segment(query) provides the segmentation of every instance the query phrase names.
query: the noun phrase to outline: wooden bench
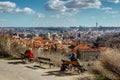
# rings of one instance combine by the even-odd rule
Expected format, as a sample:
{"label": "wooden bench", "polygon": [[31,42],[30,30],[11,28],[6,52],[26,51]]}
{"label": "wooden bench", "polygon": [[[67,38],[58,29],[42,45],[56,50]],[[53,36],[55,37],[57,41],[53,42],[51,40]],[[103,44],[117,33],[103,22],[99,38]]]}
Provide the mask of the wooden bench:
{"label": "wooden bench", "polygon": [[41,64],[48,64],[49,66],[50,69],[52,65],[53,66],[55,67],[55,65],[53,62],[52,63],[50,58],[38,57],[38,61],[41,67]]}
{"label": "wooden bench", "polygon": [[73,70],[78,69],[76,71],[79,73],[86,71],[85,70],[82,64],[81,66],[80,63],[76,61],[65,60],[61,60],[62,62],[61,69],[59,70],[64,71],[68,70],[66,69],[71,70],[73,68],[75,69]]}

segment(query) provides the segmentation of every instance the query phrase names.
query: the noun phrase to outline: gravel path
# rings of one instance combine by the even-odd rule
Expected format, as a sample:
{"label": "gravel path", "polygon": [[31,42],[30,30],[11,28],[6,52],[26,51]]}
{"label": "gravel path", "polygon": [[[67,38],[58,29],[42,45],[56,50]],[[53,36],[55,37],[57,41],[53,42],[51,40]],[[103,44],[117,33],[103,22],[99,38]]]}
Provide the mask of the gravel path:
{"label": "gravel path", "polygon": [[[74,73],[67,71],[69,72],[61,72],[60,69],[55,67],[56,68],[53,68],[49,69],[47,67],[49,66],[39,67],[37,66],[40,65],[36,63],[28,64],[24,64],[19,60],[4,60],[0,59],[0,80],[77,80],[78,77],[79,79],[79,80],[85,77],[89,77],[93,76],[87,73],[79,74],[75,73],[77,72],[72,72]],[[91,80],[89,79],[83,79],[86,80]],[[43,69],[46,68],[48,69]]]}

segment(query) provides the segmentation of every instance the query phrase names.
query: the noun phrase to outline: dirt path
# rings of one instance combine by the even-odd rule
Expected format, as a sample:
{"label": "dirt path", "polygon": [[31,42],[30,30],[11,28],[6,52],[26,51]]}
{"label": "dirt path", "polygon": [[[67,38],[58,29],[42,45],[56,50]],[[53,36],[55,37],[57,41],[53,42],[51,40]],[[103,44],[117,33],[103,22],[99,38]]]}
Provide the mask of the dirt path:
{"label": "dirt path", "polygon": [[82,78],[87,78],[85,79],[83,80],[90,80],[90,79],[86,79],[92,77],[93,76],[87,73],[80,74],[78,75],[75,71],[74,73],[70,72],[61,72],[59,68],[45,69],[44,69],[46,66],[42,68],[38,67],[39,64],[35,63],[31,64],[21,64],[23,63],[19,60],[13,60],[7,61],[9,60],[4,60],[0,59],[0,80],[76,80],[77,78],[81,78],[78,80],[82,80],[84,79]]}

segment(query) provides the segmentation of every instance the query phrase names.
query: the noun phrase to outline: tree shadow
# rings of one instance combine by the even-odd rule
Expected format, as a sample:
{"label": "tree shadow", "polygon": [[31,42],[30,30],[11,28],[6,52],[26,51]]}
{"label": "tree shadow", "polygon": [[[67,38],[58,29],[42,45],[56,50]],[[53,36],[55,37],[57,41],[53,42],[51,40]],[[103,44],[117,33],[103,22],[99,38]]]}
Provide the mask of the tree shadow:
{"label": "tree shadow", "polygon": [[15,64],[13,65],[22,64],[27,64],[23,61],[11,61],[13,62],[8,62],[8,64]]}
{"label": "tree shadow", "polygon": [[88,76],[88,77],[79,78],[76,80],[94,80],[92,78]]}
{"label": "tree shadow", "polygon": [[37,69],[39,68],[32,66],[34,67],[30,66],[24,66],[27,68],[36,70]]}
{"label": "tree shadow", "polygon": [[49,71],[45,73],[48,73],[41,76],[49,76],[53,75],[63,77],[64,76],[68,76],[77,75],[79,74],[74,72],[62,71],[59,70],[55,71]]}
{"label": "tree shadow", "polygon": [[34,65],[34,67],[43,69],[47,69],[49,68],[41,67],[43,66]]}

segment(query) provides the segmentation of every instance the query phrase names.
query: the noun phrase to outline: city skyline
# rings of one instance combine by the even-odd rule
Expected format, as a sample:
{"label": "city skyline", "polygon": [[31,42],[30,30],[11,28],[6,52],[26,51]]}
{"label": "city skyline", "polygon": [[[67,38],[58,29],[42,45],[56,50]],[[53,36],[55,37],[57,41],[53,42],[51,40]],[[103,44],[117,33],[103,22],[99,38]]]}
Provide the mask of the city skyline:
{"label": "city skyline", "polygon": [[91,27],[96,26],[96,22],[99,27],[99,25],[104,26],[120,26],[120,5],[120,0],[0,0],[0,27],[35,27],[42,26],[51,27],[51,26],[55,27],[59,26],[60,27],[79,26],[86,26]]}

